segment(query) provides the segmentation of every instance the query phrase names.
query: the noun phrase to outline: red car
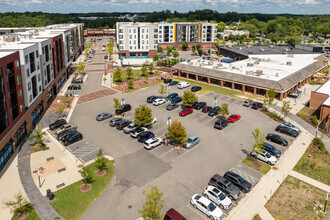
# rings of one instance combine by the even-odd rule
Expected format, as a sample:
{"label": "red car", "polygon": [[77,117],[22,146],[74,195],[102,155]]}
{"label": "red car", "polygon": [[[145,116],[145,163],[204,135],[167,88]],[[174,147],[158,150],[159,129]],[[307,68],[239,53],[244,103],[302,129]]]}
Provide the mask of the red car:
{"label": "red car", "polygon": [[181,116],[185,116],[192,113],[193,111],[193,109],[191,108],[186,108],[182,110],[179,114]]}
{"label": "red car", "polygon": [[226,119],[230,122],[233,123],[234,123],[234,122],[239,120],[241,117],[241,116],[237,114],[234,114],[230,116]]}
{"label": "red car", "polygon": [[210,106],[205,106],[202,108],[202,112],[206,113],[212,109],[212,107]]}

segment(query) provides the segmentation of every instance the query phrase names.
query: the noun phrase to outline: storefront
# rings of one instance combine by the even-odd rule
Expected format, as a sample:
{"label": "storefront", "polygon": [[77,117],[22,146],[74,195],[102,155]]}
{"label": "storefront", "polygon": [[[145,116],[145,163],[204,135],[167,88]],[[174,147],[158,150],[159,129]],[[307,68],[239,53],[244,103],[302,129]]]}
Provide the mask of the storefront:
{"label": "storefront", "polygon": [[4,168],[6,164],[9,160],[13,154],[13,143],[11,139],[1,150],[0,153],[0,171]]}
{"label": "storefront", "polygon": [[26,135],[27,135],[26,128],[26,123],[24,120],[24,122],[19,128],[16,132],[14,136],[14,141],[16,149],[17,150],[21,145],[22,144],[24,143]]}
{"label": "storefront", "polygon": [[32,115],[32,122],[33,126],[35,126],[40,118],[41,118],[43,110],[43,100],[42,100],[33,111],[31,117]]}
{"label": "storefront", "polygon": [[66,80],[65,74],[63,74],[57,83],[57,91],[61,91],[60,90],[64,84]]}

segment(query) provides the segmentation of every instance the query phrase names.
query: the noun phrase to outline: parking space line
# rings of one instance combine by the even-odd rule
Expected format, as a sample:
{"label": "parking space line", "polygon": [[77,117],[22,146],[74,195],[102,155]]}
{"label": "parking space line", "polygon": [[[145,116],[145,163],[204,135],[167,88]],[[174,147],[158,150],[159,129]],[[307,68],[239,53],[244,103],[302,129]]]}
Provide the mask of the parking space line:
{"label": "parking space line", "polygon": [[259,182],[259,179],[252,176],[244,172],[239,170],[239,169],[232,167],[232,168],[228,170],[235,173],[236,173],[243,177],[245,177],[245,178],[248,182],[252,182],[252,180],[254,184],[255,183]]}
{"label": "parking space line", "polygon": [[172,149],[171,150],[166,152],[159,156],[160,157],[161,157],[174,150],[174,148]]}
{"label": "parking space line", "polygon": [[194,208],[189,205],[186,206],[188,207],[201,217],[206,220],[208,219],[206,218],[204,218],[206,217],[200,214],[202,213],[200,213]]}
{"label": "parking space line", "polygon": [[193,148],[189,150],[183,149],[187,152],[185,152],[176,158],[171,161],[173,162],[177,159],[188,153],[190,151],[194,149],[195,148]]}

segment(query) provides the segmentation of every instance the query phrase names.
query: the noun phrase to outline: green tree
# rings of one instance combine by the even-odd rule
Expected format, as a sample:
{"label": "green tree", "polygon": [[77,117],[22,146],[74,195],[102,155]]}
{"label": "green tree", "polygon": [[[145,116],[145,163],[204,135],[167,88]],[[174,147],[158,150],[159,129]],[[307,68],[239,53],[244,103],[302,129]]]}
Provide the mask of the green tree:
{"label": "green tree", "polygon": [[108,45],[108,48],[107,48],[109,55],[110,60],[111,60],[111,56],[112,56],[114,52],[113,51],[113,44],[111,41]]}
{"label": "green tree", "polygon": [[65,95],[62,101],[64,106],[68,108],[70,107],[72,98],[68,95],[70,94],[65,94]]}
{"label": "green tree", "polygon": [[54,112],[60,116],[62,115],[65,109],[65,108],[64,104],[63,106],[60,106],[58,107],[56,112]]}
{"label": "green tree", "polygon": [[163,51],[162,47],[158,47],[158,51],[159,53],[163,52]]}
{"label": "green tree", "polygon": [[77,65],[79,66],[75,69],[77,70],[79,74],[83,74],[85,69],[85,64],[81,62]]}
{"label": "green tree", "polygon": [[135,109],[134,122],[135,124],[140,125],[147,125],[151,123],[152,119],[152,110],[144,104],[143,105],[139,105],[139,107]]}
{"label": "green tree", "polygon": [[282,107],[281,110],[282,114],[283,112],[284,118],[284,119],[289,115],[291,110],[292,110],[292,107],[290,105],[290,101],[283,101]]}
{"label": "green tree", "polygon": [[155,68],[153,63],[150,63],[148,67],[150,74],[153,74],[153,72]]}
{"label": "green tree", "polygon": [[23,212],[28,212],[32,210],[33,207],[25,197],[20,192],[16,194],[15,194],[13,200],[7,200],[3,201],[4,206],[8,208],[9,208],[11,213],[15,213],[16,210],[18,216],[21,214],[25,213]]}
{"label": "green tree", "polygon": [[117,67],[115,72],[113,74],[113,79],[115,83],[121,83],[122,81],[122,73],[120,68],[118,67]]}
{"label": "green tree", "polygon": [[159,56],[157,54],[153,56],[153,61],[155,62],[159,60]]}
{"label": "green tree", "polygon": [[293,37],[287,37],[286,39],[286,43],[290,44],[291,45],[301,43],[301,39],[295,36]]}
{"label": "green tree", "polygon": [[172,53],[173,57],[175,58],[179,56],[179,51],[178,50],[174,50]]}
{"label": "green tree", "polygon": [[143,63],[141,68],[140,72],[141,70],[141,75],[143,75],[147,80],[149,76],[147,66],[145,62],[144,65]]}
{"label": "green tree", "polygon": [[114,100],[114,104],[113,108],[116,110],[123,108],[122,107],[122,106],[118,99],[116,98],[112,99]]}
{"label": "green tree", "polygon": [[154,186],[150,187],[146,187],[143,193],[145,196],[145,201],[141,210],[138,210],[138,213],[140,213],[142,218],[148,220],[159,220],[163,219],[162,211],[164,200],[162,200],[162,195],[164,194],[160,192],[157,186]]}
{"label": "green tree", "polygon": [[277,94],[274,89],[269,89],[267,93],[268,93],[268,96],[269,97],[265,98],[264,105],[268,107],[266,108],[269,109],[270,105],[271,107],[273,103]]}
{"label": "green tree", "polygon": [[103,149],[99,149],[98,153],[97,154],[96,165],[97,169],[101,171],[109,169],[108,168],[106,162],[106,160],[104,156],[103,155]]}
{"label": "green tree", "polygon": [[171,53],[173,49],[172,46],[167,46],[167,52],[170,56],[170,52]]}
{"label": "green tree", "polygon": [[182,45],[182,49],[185,50],[188,48],[188,42],[187,41],[183,41]]}
{"label": "green tree", "polygon": [[201,49],[201,45],[199,44],[197,44],[196,47],[197,50]]}
{"label": "green tree", "polygon": [[169,125],[168,126],[168,136],[170,140],[174,140],[176,144],[182,144],[186,142],[187,140],[187,135],[186,130],[184,126],[182,126],[181,122],[177,121],[179,120],[175,120]]}
{"label": "green tree", "polygon": [[228,103],[224,103],[222,104],[221,104],[219,112],[221,115],[226,116],[224,115],[229,115],[229,104]]}
{"label": "green tree", "polygon": [[196,49],[195,45],[193,45],[192,48],[192,52],[195,53]]}
{"label": "green tree", "polygon": [[161,96],[162,96],[167,93],[167,89],[166,86],[165,86],[162,84],[160,84],[160,87],[158,91]]}
{"label": "green tree", "polygon": [[225,30],[226,26],[227,25],[223,22],[219,22],[218,25],[218,30],[219,32],[223,32]]}
{"label": "green tree", "polygon": [[264,148],[263,145],[263,143],[265,139],[265,134],[261,133],[259,128],[257,127],[252,133],[253,136],[255,140],[255,144],[253,146],[252,150],[258,153],[258,152],[262,152]]}
{"label": "green tree", "polygon": [[131,67],[128,67],[126,70],[127,74],[127,78],[128,80],[133,79],[133,72]]}
{"label": "green tree", "polygon": [[199,56],[201,57],[203,53],[202,49],[200,48],[199,47],[198,52]]}
{"label": "green tree", "polygon": [[86,185],[85,186],[88,184],[90,184],[94,182],[94,179],[93,178],[85,168],[81,168],[83,169],[79,170],[79,172],[81,175],[83,179],[82,178],[82,182]]}
{"label": "green tree", "polygon": [[130,89],[133,88],[134,84],[132,79],[131,79],[129,80],[128,81],[128,86]]}
{"label": "green tree", "polygon": [[219,50],[220,40],[222,39],[218,38],[217,39],[216,43],[215,41],[215,46],[217,49],[218,50]]}
{"label": "green tree", "polygon": [[183,104],[186,106],[191,107],[194,103],[198,101],[198,97],[192,92],[188,91],[184,91],[184,93],[182,97]]}
{"label": "green tree", "polygon": [[28,138],[29,142],[30,141],[36,140],[34,142],[35,145],[40,145],[37,147],[44,147],[45,145],[43,139],[43,138],[46,134],[46,132],[42,131],[42,126],[39,127],[33,131],[33,132]]}

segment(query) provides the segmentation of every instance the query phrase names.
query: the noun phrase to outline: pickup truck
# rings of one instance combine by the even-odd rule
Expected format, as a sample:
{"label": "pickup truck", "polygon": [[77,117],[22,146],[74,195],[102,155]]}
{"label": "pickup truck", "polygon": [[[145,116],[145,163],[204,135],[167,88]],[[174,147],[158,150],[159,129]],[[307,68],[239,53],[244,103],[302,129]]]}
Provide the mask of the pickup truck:
{"label": "pickup truck", "polygon": [[253,151],[249,154],[254,158],[256,158],[270,165],[275,165],[277,161],[277,159],[273,156],[267,152],[265,151],[261,152],[257,152]]}

